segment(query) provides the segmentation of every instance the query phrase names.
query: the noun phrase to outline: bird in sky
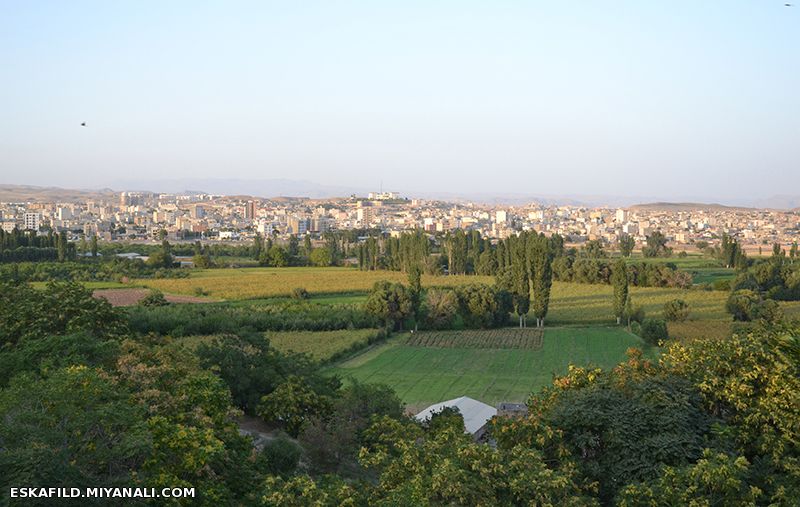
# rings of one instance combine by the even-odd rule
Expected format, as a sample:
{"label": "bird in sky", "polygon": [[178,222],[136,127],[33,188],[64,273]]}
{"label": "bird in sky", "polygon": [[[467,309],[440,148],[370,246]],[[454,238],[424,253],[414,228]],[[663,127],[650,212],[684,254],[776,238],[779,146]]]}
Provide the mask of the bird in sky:
{"label": "bird in sky", "polygon": [[86,127],[87,126],[86,122],[82,122],[81,125],[82,127]]}

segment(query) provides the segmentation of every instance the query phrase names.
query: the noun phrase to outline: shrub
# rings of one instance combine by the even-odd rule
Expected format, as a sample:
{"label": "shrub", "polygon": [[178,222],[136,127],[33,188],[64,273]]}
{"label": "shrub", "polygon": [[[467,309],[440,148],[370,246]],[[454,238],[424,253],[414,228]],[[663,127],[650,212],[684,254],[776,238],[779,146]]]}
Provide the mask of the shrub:
{"label": "shrub", "polygon": [[731,289],[731,281],[729,280],[715,280],[712,285],[713,289],[713,290],[724,291],[730,291]]}
{"label": "shrub", "polygon": [[165,306],[169,305],[169,303],[162,292],[155,289],[152,289],[149,293],[138,302],[138,306],[149,307]]}
{"label": "shrub", "polygon": [[641,325],[641,336],[646,342],[657,346],[660,342],[665,341],[669,338],[666,322],[662,319],[645,318]]}
{"label": "shrub", "polygon": [[664,304],[664,320],[672,322],[682,322],[688,319],[690,309],[688,304],[683,299],[674,299]]}
{"label": "shrub", "polygon": [[259,461],[266,470],[272,475],[277,475],[285,477],[291,475],[296,471],[303,453],[302,448],[295,442],[284,435],[280,435],[266,443],[259,457]]}
{"label": "shrub", "polygon": [[306,300],[310,298],[310,294],[309,293],[306,289],[301,287],[302,288],[297,288],[293,289],[291,293],[291,297],[296,300]]}

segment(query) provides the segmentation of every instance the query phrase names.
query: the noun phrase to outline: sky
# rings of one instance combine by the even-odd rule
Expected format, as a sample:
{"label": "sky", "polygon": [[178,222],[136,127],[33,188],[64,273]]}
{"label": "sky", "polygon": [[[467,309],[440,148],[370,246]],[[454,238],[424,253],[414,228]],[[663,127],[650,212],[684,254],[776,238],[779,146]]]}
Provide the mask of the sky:
{"label": "sky", "polygon": [[689,195],[718,200],[778,194],[800,194],[800,7],[769,0],[633,0],[469,1],[465,0],[341,1],[21,1],[0,0],[0,183],[47,185],[89,188],[180,178],[295,179],[329,185],[418,191],[559,194],[655,195],[667,200]]}

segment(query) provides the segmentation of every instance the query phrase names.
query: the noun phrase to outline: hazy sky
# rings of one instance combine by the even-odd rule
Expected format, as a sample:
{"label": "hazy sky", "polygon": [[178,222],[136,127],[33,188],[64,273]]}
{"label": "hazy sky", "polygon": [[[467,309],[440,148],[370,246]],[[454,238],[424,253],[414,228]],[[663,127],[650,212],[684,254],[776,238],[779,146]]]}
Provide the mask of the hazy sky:
{"label": "hazy sky", "polygon": [[0,182],[98,187],[125,180],[195,177],[304,179],[326,184],[403,189],[584,194],[740,197],[800,192],[800,6],[786,8],[783,0],[701,0],[401,1],[97,1],[0,1]]}

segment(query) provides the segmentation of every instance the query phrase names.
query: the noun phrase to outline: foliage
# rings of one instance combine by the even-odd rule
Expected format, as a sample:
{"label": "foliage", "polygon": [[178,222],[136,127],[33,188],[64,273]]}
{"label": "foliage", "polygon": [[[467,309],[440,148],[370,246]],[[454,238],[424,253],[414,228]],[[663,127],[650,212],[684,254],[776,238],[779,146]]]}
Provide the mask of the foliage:
{"label": "foliage", "polygon": [[390,387],[377,384],[365,384],[355,381],[339,392],[334,401],[329,415],[313,417],[301,432],[300,439],[313,464],[315,471],[319,473],[345,473],[356,466],[356,459],[360,448],[366,444],[363,433],[374,417],[388,417],[399,420],[403,417],[404,405]]}
{"label": "foliage", "polygon": [[665,320],[669,322],[682,322],[688,319],[690,311],[689,305],[683,299],[674,299],[664,304],[663,316]]}
{"label": "foliage", "polygon": [[312,361],[305,355],[283,354],[275,350],[262,335],[254,333],[242,333],[238,335],[224,335],[216,338],[210,343],[201,343],[195,351],[201,366],[209,368],[224,380],[230,390],[234,403],[248,414],[255,414],[262,396],[272,392],[292,375],[305,377],[304,382],[312,382],[318,390],[330,390],[335,388],[335,381],[324,380],[313,375],[315,367]]}
{"label": "foliage", "polygon": [[396,421],[378,420],[370,430],[374,444],[362,450],[360,458],[363,465],[373,469],[379,474],[378,485],[370,490],[369,504],[374,505],[563,505],[567,506],[598,505],[580,487],[576,471],[573,467],[549,468],[538,451],[524,448],[494,449],[485,445],[475,445],[461,428],[446,427],[439,430],[426,432],[421,439],[418,432],[402,428]]}
{"label": "foliage", "polygon": [[795,328],[776,328],[770,331],[761,330],[747,335],[734,335],[730,340],[709,340],[673,346],[663,359],[668,368],[692,381],[703,394],[708,411],[727,423],[726,432],[734,443],[736,451],[752,463],[761,462],[758,472],[761,486],[773,501],[786,501],[797,496],[800,483],[800,369],[797,340],[792,338],[799,331]]}
{"label": "foliage", "polygon": [[424,326],[428,329],[450,329],[454,325],[454,321],[459,311],[459,301],[455,291],[443,289],[431,289],[426,292],[424,306],[422,310]]}
{"label": "foliage", "polygon": [[645,318],[641,323],[641,336],[644,341],[653,345],[657,345],[669,339],[669,336],[666,321],[662,319],[652,318]]}
{"label": "foliage", "polygon": [[748,477],[751,473],[749,461],[742,457],[732,457],[724,453],[716,452],[710,449],[704,449],[702,458],[693,464],[681,467],[666,467],[656,479],[643,483],[637,483],[626,486],[620,493],[616,504],[620,507],[641,507],[683,505],[736,507],[757,505],[757,501],[763,496],[760,488],[748,485]]}
{"label": "foliage", "polygon": [[297,469],[304,451],[297,443],[283,435],[277,437],[268,441],[265,445],[259,456],[260,465],[267,470],[269,474],[276,476],[287,477],[292,475]]}
{"label": "foliage", "polygon": [[457,289],[456,293],[458,297],[460,312],[466,326],[472,328],[488,328],[502,326],[507,322],[509,313],[511,309],[511,301],[508,293],[483,284],[470,284]]}
{"label": "foliage", "polygon": [[292,375],[268,394],[262,397],[261,401],[256,410],[257,414],[266,421],[279,424],[293,437],[297,437],[303,426],[310,418],[326,415],[331,411],[331,400],[327,397],[319,394],[302,378]]}
{"label": "foliage", "polygon": [[155,289],[151,289],[148,294],[141,299],[137,304],[144,307],[153,307],[166,306],[170,304],[166,299],[163,293]]}
{"label": "foliage", "polygon": [[349,305],[332,305],[326,306],[290,300],[269,305],[259,304],[239,306],[206,304],[200,305],[172,305],[165,307],[131,307],[127,309],[131,328],[140,334],[155,333],[176,337],[196,335],[235,334],[248,329],[258,331],[324,331],[328,330],[373,328],[378,327],[379,322],[360,308]]}
{"label": "foliage", "polygon": [[83,332],[99,337],[117,337],[126,331],[126,325],[121,313],[113,308],[106,300],[92,298],[91,293],[78,284],[72,283],[50,283],[42,290],[36,290],[26,285],[15,285],[0,283],[0,347],[8,347],[25,338],[40,338],[50,334],[65,334]]}
{"label": "foliage", "polygon": [[386,327],[390,329],[401,328],[404,320],[411,315],[412,309],[412,301],[405,287],[398,283],[385,282],[377,282],[373,287],[364,306],[365,311],[369,314],[379,319],[385,323]]}

